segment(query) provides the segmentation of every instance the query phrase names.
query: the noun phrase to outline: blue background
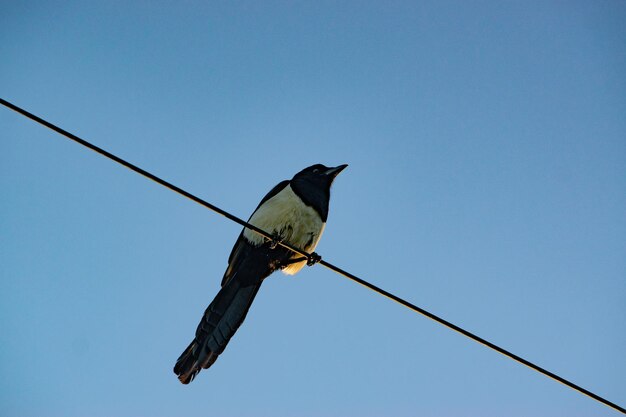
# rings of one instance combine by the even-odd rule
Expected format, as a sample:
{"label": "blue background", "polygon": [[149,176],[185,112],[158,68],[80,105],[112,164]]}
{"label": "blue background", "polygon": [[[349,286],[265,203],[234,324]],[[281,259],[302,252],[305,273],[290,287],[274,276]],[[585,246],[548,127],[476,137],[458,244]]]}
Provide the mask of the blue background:
{"label": "blue background", "polygon": [[[0,96],[245,219],[270,187],[312,163],[351,164],[335,181],[328,225],[318,249],[323,258],[624,406],[626,402],[626,37],[626,3],[619,1],[571,2],[159,2],[7,1],[0,3]],[[0,414],[4,416],[158,416],[188,415],[241,416],[600,416],[617,414],[604,406],[317,265],[292,278],[277,273],[265,282],[245,323],[217,363],[188,386],[180,385],[170,368],[190,341],[201,314],[216,292],[239,226],[4,108],[0,110]]]}

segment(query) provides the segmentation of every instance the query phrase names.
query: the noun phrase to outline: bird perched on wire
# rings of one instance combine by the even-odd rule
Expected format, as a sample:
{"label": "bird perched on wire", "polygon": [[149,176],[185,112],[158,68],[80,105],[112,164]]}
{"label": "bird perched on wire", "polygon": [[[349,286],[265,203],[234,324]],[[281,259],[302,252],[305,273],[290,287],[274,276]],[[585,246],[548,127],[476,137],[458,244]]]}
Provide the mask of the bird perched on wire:
{"label": "bird perched on wire", "polygon": [[[197,328],[195,338],[180,356],[173,368],[182,384],[190,383],[200,371],[210,367],[222,352],[243,321],[264,279],[278,269],[291,276],[301,270],[306,264],[312,265],[321,259],[314,251],[323,232],[328,215],[331,186],[335,178],[347,165],[332,167],[316,164],[297,173],[292,179],[280,182],[263,198],[247,222],[273,235],[272,241],[245,227],[237,239],[228,260],[228,266],[223,277],[220,290],[205,312]],[[279,242],[284,242],[311,254],[308,259],[280,245]]]}

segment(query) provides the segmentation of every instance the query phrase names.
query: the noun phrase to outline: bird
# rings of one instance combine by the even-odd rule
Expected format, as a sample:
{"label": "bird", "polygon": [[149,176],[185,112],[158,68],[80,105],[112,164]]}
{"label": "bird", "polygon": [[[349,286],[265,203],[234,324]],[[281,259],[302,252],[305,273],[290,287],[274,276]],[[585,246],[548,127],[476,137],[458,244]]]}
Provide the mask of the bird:
{"label": "bird", "polygon": [[[322,258],[314,252],[323,232],[328,216],[331,185],[338,174],[348,166],[347,164],[332,167],[316,164],[299,171],[291,180],[281,181],[263,198],[247,222],[272,235],[270,239],[244,227],[235,243],[228,259],[228,265],[222,278],[220,290],[206,309],[197,327],[194,339],[178,358],[173,370],[182,384],[189,384],[202,369],[206,369],[214,364],[244,320],[264,279],[279,269],[287,275],[294,275],[306,265],[312,266]],[[310,254],[308,258],[281,246],[282,241]]]}

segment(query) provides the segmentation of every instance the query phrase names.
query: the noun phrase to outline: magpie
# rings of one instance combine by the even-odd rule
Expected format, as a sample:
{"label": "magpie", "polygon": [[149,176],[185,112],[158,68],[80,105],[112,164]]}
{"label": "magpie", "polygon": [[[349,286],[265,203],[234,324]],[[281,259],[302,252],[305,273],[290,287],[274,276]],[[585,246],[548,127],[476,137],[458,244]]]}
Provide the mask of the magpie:
{"label": "magpie", "polygon": [[[290,180],[284,180],[274,187],[261,201],[249,219],[249,223],[271,234],[274,238],[269,240],[246,227],[241,231],[228,259],[228,266],[221,281],[221,288],[206,310],[198,326],[193,340],[176,361],[174,372],[183,384],[190,383],[202,369],[207,369],[215,362],[243,321],[264,279],[277,270],[289,275],[297,274],[306,264],[311,265],[321,259],[314,251],[324,230],[329,210],[330,188],[335,178],[347,165],[332,167],[316,164],[299,172]],[[284,242],[313,255],[307,259],[277,243]]]}

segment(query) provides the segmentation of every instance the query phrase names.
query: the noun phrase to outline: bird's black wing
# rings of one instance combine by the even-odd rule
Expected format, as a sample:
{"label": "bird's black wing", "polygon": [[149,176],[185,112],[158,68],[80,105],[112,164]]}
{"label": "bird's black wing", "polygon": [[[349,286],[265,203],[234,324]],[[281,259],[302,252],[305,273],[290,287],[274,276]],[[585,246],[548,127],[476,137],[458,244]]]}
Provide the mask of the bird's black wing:
{"label": "bird's black wing", "polygon": [[[257,246],[252,245],[243,235],[242,231],[229,257],[229,264],[222,281],[222,287],[212,302],[207,308],[196,330],[195,338],[177,360],[174,370],[182,383],[189,384],[201,369],[210,367],[222,352],[245,318],[250,307],[264,279],[276,269],[270,258],[285,259],[289,257],[289,250],[282,248],[272,249],[270,243]],[[286,187],[289,181],[283,181],[271,190],[261,201],[255,210]]]}
{"label": "bird's black wing", "polygon": [[[247,257],[254,246],[251,244],[244,238],[242,230],[234,246],[228,259],[229,264],[224,274],[221,284],[222,288],[228,280],[232,277],[235,271],[237,271],[242,261]],[[290,182],[289,180],[284,180],[278,184],[264,196],[248,220],[249,221],[252,216],[258,210],[260,206],[283,190]]]}

